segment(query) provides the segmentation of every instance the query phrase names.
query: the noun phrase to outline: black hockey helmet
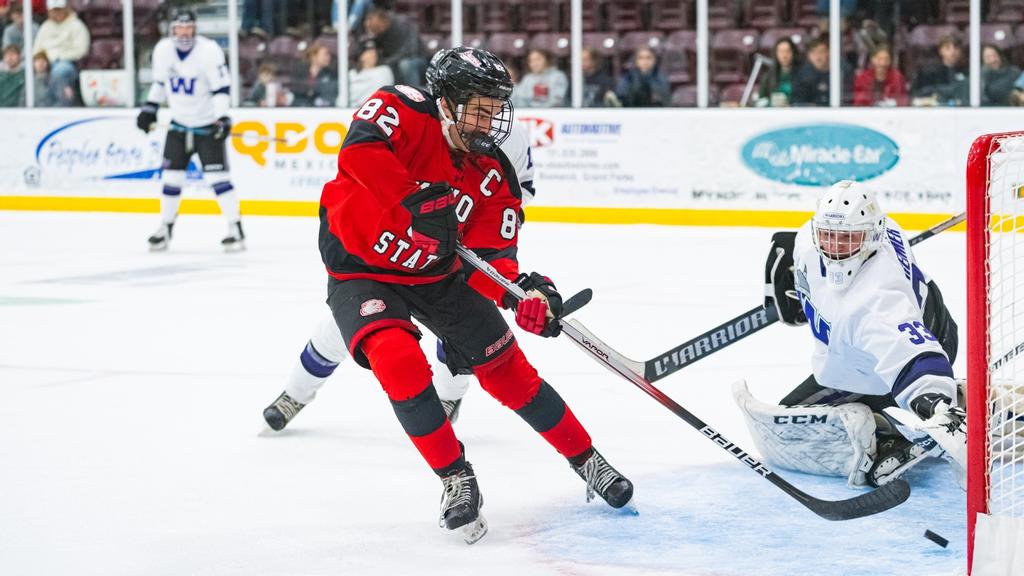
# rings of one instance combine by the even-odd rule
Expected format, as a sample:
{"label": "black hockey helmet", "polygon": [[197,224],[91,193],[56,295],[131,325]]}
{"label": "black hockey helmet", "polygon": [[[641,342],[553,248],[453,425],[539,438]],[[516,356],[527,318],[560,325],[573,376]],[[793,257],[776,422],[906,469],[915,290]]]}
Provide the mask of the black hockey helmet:
{"label": "black hockey helmet", "polygon": [[175,7],[170,14],[169,22],[171,27],[178,25],[190,25],[195,26],[197,22],[197,17],[196,12],[186,7]]}
{"label": "black hockey helmet", "polygon": [[437,79],[437,73],[438,63],[447,56],[451,49],[444,48],[444,49],[439,50],[434,54],[429,62],[425,72],[426,87],[430,93],[436,95],[438,94]]}
{"label": "black hockey helmet", "polygon": [[[187,52],[194,46],[195,40],[195,28],[197,24],[197,17],[194,11],[186,7],[177,7],[172,10],[169,19],[168,29],[170,34],[173,38],[176,48],[183,52]],[[193,30],[192,36],[179,36],[173,33],[178,26],[191,26]]]}
{"label": "black hockey helmet", "polygon": [[[427,88],[435,96],[445,101],[454,118],[444,120],[455,123],[460,136],[471,152],[493,155],[510,134],[513,117],[513,108],[510,101],[513,85],[510,74],[500,58],[488,51],[469,47],[459,47],[440,51],[431,59],[426,72]],[[496,100],[499,106],[491,110],[466,110],[466,106],[475,97],[483,97]]]}

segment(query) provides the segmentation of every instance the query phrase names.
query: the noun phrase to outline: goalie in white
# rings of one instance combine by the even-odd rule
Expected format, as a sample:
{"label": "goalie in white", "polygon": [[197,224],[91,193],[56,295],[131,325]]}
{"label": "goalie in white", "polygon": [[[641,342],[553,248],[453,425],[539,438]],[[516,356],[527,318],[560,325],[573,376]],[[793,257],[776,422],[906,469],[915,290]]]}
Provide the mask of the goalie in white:
{"label": "goalie in white", "polygon": [[177,8],[170,18],[170,36],[159,41],[153,50],[152,65],[154,82],[137,118],[137,126],[146,133],[156,125],[159,105],[166,101],[172,115],[164,147],[163,186],[160,206],[161,224],[148,240],[152,251],[165,250],[170,242],[178,212],[187,166],[193,154],[198,154],[206,180],[215,193],[218,204],[228,223],[228,233],[221,242],[226,251],[244,250],[244,235],[240,221],[239,199],[230,180],[225,141],[231,131],[231,121],[227,114],[230,103],[230,77],[223,52],[214,41],[196,34],[196,14],[189,9]]}
{"label": "goalie in white", "polygon": [[937,286],[917,266],[909,243],[900,227],[882,212],[872,192],[849,180],[834,184],[819,200],[815,216],[796,233],[776,233],[766,267],[767,300],[778,311],[780,320],[789,325],[808,324],[815,341],[811,375],[775,407],[759,402],[750,395],[744,382],[735,383],[733,391],[763,456],[776,465],[811,473],[846,476],[851,486],[886,484],[927,456],[942,456],[951,462],[961,483],[966,456],[965,413],[958,405],[958,392],[951,365],[957,352],[957,328],[944,304]]}

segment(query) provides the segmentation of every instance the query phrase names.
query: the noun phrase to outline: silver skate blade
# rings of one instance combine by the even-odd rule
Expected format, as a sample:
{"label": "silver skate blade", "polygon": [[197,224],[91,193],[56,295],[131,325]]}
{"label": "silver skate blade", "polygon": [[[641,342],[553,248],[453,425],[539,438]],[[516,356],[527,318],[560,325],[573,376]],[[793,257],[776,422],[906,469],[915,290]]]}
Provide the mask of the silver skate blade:
{"label": "silver skate blade", "polygon": [[640,514],[637,506],[635,497],[631,497],[631,498],[624,506],[619,509],[623,513],[635,516],[637,516]]}
{"label": "silver skate blade", "polygon": [[156,244],[149,244],[149,252],[162,252],[168,250],[168,242],[163,242]]}
{"label": "silver skate blade", "polygon": [[466,544],[471,545],[475,543],[484,537],[488,530],[488,525],[484,516],[480,513],[475,521],[462,526],[457,529],[461,534]]}

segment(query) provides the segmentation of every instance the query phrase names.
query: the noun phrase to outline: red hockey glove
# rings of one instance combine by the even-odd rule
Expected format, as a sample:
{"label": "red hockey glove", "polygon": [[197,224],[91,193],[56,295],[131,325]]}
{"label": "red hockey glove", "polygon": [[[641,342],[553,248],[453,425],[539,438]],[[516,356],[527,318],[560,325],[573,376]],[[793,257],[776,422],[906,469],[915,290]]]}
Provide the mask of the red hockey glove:
{"label": "red hockey glove", "polygon": [[516,322],[520,327],[529,332],[545,337],[554,337],[560,333],[560,325],[557,319],[562,311],[562,298],[551,280],[535,272],[528,275],[521,273],[515,282],[526,292],[526,298],[517,302],[515,298],[507,294],[503,301],[505,308],[514,308],[516,312]]}
{"label": "red hockey glove", "polygon": [[458,239],[458,220],[455,213],[456,197],[446,181],[429,185],[405,198],[401,203],[412,215],[412,239],[415,244],[429,254],[442,258],[454,253]]}

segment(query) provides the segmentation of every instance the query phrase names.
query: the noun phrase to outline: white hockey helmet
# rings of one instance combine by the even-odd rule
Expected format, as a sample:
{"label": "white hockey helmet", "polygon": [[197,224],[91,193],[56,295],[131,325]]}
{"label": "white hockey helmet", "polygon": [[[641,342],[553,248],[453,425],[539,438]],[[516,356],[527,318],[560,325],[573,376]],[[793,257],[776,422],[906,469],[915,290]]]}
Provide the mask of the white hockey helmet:
{"label": "white hockey helmet", "polygon": [[844,180],[832,185],[819,199],[816,212],[812,220],[813,243],[824,263],[828,285],[838,290],[846,289],[864,263],[878,249],[885,233],[886,218],[876,201],[875,194],[854,181]]}

